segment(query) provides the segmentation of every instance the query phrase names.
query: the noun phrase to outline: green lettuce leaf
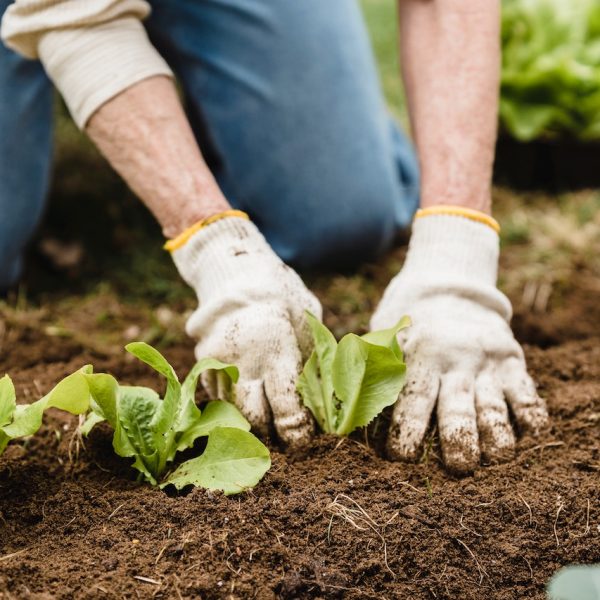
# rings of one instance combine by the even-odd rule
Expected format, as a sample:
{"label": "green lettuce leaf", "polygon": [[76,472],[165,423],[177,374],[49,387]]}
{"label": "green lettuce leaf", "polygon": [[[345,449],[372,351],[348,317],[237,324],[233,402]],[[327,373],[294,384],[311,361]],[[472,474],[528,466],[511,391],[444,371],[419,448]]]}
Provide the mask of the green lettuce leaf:
{"label": "green lettuce leaf", "polygon": [[237,367],[222,362],[216,359],[210,358],[204,358],[196,363],[185,379],[181,391],[181,403],[179,412],[177,416],[176,431],[181,432],[187,431],[197,423],[200,418],[200,412],[195,403],[195,396],[198,379],[203,372],[210,370],[222,371],[229,380],[234,383],[238,382],[239,372]]}
{"label": "green lettuce leaf", "polygon": [[14,386],[12,380],[8,375],[4,375],[0,380],[0,427],[7,425],[11,422],[16,406],[16,395]]}
{"label": "green lettuce leaf", "polygon": [[361,337],[351,334],[346,335],[338,345],[332,334],[313,316],[307,313],[307,318],[312,332],[315,348],[306,363],[297,381],[297,389],[305,405],[312,413],[323,432],[347,435],[357,428],[368,425],[385,407],[394,403],[404,384],[406,367],[403,361],[403,354],[397,339],[398,332],[410,325],[410,319],[404,316],[394,327],[384,330],[371,332]]}
{"label": "green lettuce leaf", "polygon": [[271,465],[269,450],[254,436],[250,433],[237,428],[221,427],[216,427],[209,434],[206,449],[200,457],[192,459],[183,463],[162,483],[161,487],[171,484],[180,489],[191,484],[212,490],[221,490],[227,495],[240,493],[255,486],[269,469]]}
{"label": "green lettuce leaf", "polygon": [[205,407],[197,421],[191,424],[178,441],[177,451],[181,451],[192,446],[196,439],[209,435],[213,429],[220,427],[224,427],[240,429],[246,431],[250,431],[250,424],[243,416],[235,406],[227,402],[216,400],[208,403]]}
{"label": "green lettuce leaf", "polygon": [[119,456],[134,459],[133,466],[142,478],[154,485],[159,485],[177,452],[192,447],[198,437],[209,437],[206,449],[201,456],[181,465],[173,475],[173,482],[178,488],[188,484],[203,485],[211,489],[222,489],[226,494],[238,493],[255,485],[270,466],[269,450],[249,432],[250,425],[234,405],[221,401],[210,401],[202,412],[196,404],[195,395],[198,379],[203,372],[213,370],[223,379],[221,388],[225,389],[238,379],[238,368],[211,358],[200,360],[192,369],[182,385],[172,367],[160,353],[149,345],[137,342],[128,345],[126,349],[166,378],[167,386],[164,398],[148,387],[120,385],[114,377],[105,373],[94,373],[89,365],[63,379],[42,399],[27,405],[17,405],[14,386],[8,375],[0,378],[0,454],[12,438],[31,435],[40,428],[44,410],[54,407],[76,414],[88,413],[80,431],[86,435],[99,423],[105,422],[113,428],[113,448]]}
{"label": "green lettuce leaf", "polygon": [[342,339],[338,347],[332,367],[332,371],[335,394],[340,401],[340,409],[336,431],[337,435],[347,435],[355,429],[369,424],[383,409],[396,401],[405,381],[406,366],[398,358],[392,349],[369,343],[354,334],[349,334]]}
{"label": "green lettuce leaf", "polygon": [[2,452],[10,440],[35,434],[41,426],[45,409],[54,407],[75,414],[85,413],[89,409],[90,395],[86,377],[92,370],[91,365],[86,365],[76,372],[66,377],[41,399],[31,404],[16,405],[14,387],[10,379],[6,376],[0,380],[0,423],[0,452]]}
{"label": "green lettuce leaf", "polygon": [[388,329],[373,331],[363,335],[361,338],[368,343],[388,348],[392,351],[399,361],[403,361],[403,353],[398,343],[397,334],[402,330],[410,327],[411,323],[410,317],[404,315],[396,325]]}
{"label": "green lettuce leaf", "polygon": [[297,382],[297,388],[303,399],[305,404],[311,411],[322,430],[330,433],[334,430],[336,417],[335,408],[331,399],[333,395],[332,367],[337,345],[336,341],[332,333],[313,315],[306,310],[306,317],[311,330],[315,347],[304,368]]}
{"label": "green lettuce leaf", "polygon": [[0,381],[0,455],[3,451],[10,440],[10,437],[3,431],[3,427],[11,422],[16,408],[16,395],[14,386],[11,379],[7,374]]}
{"label": "green lettuce leaf", "polygon": [[177,375],[172,367],[160,352],[148,344],[141,342],[134,342],[125,346],[126,350],[151,367],[167,379],[167,388],[164,399],[154,415],[153,429],[157,432],[162,433],[166,433],[171,426],[176,414],[180,411],[181,397],[181,387]]}
{"label": "green lettuce leaf", "polygon": [[107,374],[88,374],[86,378],[91,398],[90,405],[92,412],[100,418],[99,422],[105,419],[114,429],[117,425],[117,399],[119,390],[119,386],[115,378]]}
{"label": "green lettuce leaf", "polygon": [[102,416],[95,412],[90,412],[86,417],[85,421],[79,428],[80,433],[85,436],[88,436],[92,429],[97,425],[105,420]]}
{"label": "green lettuce leaf", "polygon": [[594,0],[504,0],[502,16],[502,63],[500,117],[501,128],[519,140],[526,141],[541,137],[569,136],[584,139],[600,139],[600,104],[597,100],[600,89],[600,2]]}
{"label": "green lettuce leaf", "polygon": [[[305,406],[310,410],[322,431],[329,433],[333,433],[335,428],[335,417],[329,420],[326,406],[329,406],[329,410],[335,411],[333,396],[333,392],[326,396],[323,392],[323,386],[320,375],[321,371],[317,352],[313,351],[304,366],[302,371],[297,380],[296,384],[296,388]],[[331,371],[329,370],[324,376],[331,381]],[[331,382],[331,388],[333,391],[333,385]]]}
{"label": "green lettuce leaf", "polygon": [[160,408],[161,400],[144,391],[140,393],[140,388],[119,389],[118,418],[124,435],[120,436],[115,442],[114,447],[117,453],[122,456],[135,456],[133,467],[139,470],[152,484],[156,485],[160,475],[159,468],[161,456],[165,451],[165,438],[163,432],[156,428],[156,415]]}
{"label": "green lettuce leaf", "polygon": [[158,485],[177,453],[192,447],[199,437],[210,436],[215,429],[224,428],[248,432],[251,426],[234,405],[221,401],[209,402],[203,411],[196,405],[195,396],[198,379],[203,372],[214,370],[223,378],[224,388],[237,381],[239,373],[236,367],[211,358],[199,360],[181,385],[173,368],[159,352],[145,343],[135,342],[126,347],[129,352],[153,368],[167,379],[167,389],[163,400],[152,388],[120,385],[112,376],[105,374],[87,374],[91,409],[81,429],[82,433],[88,434],[96,424],[105,421],[114,429],[113,447],[118,456],[134,458],[133,468],[139,471],[142,478],[154,485]]}

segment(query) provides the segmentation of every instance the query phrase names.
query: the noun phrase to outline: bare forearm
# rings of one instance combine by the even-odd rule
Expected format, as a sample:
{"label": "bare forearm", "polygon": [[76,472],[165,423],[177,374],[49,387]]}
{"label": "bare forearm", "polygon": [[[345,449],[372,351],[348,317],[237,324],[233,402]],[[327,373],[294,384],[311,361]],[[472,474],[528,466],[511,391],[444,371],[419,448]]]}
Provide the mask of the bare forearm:
{"label": "bare forearm", "polygon": [[230,208],[203,159],[179,100],[172,79],[165,77],[151,77],[127,89],[100,107],[89,120],[86,131],[110,163],[157,218],[166,237],[174,237],[200,219]]}
{"label": "bare forearm", "polygon": [[422,176],[421,207],[443,204],[460,205],[491,213],[491,176],[495,144],[500,56],[499,39],[499,0],[399,0],[402,69],[408,98],[411,124],[418,150]]}

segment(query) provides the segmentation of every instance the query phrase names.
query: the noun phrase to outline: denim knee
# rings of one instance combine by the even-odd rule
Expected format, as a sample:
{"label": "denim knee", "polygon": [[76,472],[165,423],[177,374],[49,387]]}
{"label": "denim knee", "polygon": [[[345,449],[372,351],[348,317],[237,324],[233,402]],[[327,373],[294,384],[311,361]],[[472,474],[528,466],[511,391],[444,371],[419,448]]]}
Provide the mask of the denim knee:
{"label": "denim knee", "polygon": [[[52,152],[52,121],[53,89],[40,63],[24,59],[0,43],[0,289],[4,289],[17,282],[22,269],[22,254],[41,217],[49,182]],[[0,0],[0,15],[6,7],[6,0]]]}
{"label": "denim knee", "polygon": [[263,231],[274,249],[286,262],[302,269],[325,268],[347,268],[375,258],[389,248],[398,229],[396,215],[396,204],[401,199],[387,193],[383,195],[376,187],[364,189],[362,186],[339,196],[339,202],[333,204],[330,198],[324,197],[321,201],[306,203],[304,212],[291,222],[280,223],[278,230],[268,229]]}

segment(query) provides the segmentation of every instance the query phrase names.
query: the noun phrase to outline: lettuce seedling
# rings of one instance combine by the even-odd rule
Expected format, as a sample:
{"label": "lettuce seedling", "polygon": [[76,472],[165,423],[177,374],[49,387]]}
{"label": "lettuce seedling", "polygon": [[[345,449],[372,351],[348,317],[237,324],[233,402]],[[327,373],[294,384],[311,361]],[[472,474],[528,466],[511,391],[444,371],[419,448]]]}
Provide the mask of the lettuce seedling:
{"label": "lettuce seedling", "polygon": [[397,333],[410,325],[410,319],[404,316],[395,327],[358,336],[354,334],[345,335],[338,344],[333,335],[316,317],[307,312],[307,317],[314,341],[314,349],[297,381],[297,388],[305,406],[309,408],[323,432],[346,436],[357,428],[366,426],[386,407],[394,403],[405,382],[406,366],[403,361],[403,355],[396,337]]}
{"label": "lettuce seedling", "polygon": [[45,396],[32,404],[16,404],[15,388],[10,377],[6,375],[0,379],[0,454],[2,454],[7,445],[12,439],[24,437],[35,434],[41,426],[44,412],[47,408],[55,407],[77,415],[87,412],[89,405],[85,375],[91,373],[93,369],[89,364],[78,371],[65,378]]}
{"label": "lettuce seedling", "polygon": [[[250,425],[234,405],[223,401],[211,401],[202,412],[195,403],[195,394],[198,378],[206,370],[220,371],[218,376],[235,383],[238,377],[238,368],[211,358],[202,359],[192,368],[182,385],[170,364],[157,350],[142,342],[135,342],[126,346],[127,350],[166,378],[167,389],[163,400],[152,388],[119,385],[113,377],[107,374],[87,375],[91,410],[80,430],[87,435],[97,423],[105,421],[114,429],[113,447],[118,456],[135,458],[132,466],[140,472],[140,478],[161,487],[172,484],[178,489],[191,485],[222,491],[227,495],[241,492],[256,485],[271,466],[269,450],[250,431]],[[208,437],[206,448],[200,456],[187,461],[165,477],[176,453],[192,447],[199,437]]]}

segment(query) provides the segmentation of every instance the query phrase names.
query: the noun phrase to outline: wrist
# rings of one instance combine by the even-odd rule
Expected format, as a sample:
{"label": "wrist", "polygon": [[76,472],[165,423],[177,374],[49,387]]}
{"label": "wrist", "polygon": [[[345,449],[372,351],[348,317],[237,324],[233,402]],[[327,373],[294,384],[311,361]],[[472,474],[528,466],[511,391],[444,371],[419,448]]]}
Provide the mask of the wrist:
{"label": "wrist", "polygon": [[208,224],[211,219],[233,210],[231,206],[222,195],[218,194],[214,197],[205,199],[200,203],[182,201],[178,202],[170,202],[171,209],[159,220],[162,226],[163,234],[168,241],[164,247],[170,251],[182,245],[179,240],[188,240],[191,236],[190,232],[199,230],[198,225],[202,223]]}
{"label": "wrist", "polygon": [[448,206],[461,207],[472,210],[478,211],[491,216],[492,212],[492,198],[490,185],[457,186],[450,191],[447,181],[440,181],[439,184],[429,186],[423,182],[421,193],[421,208],[426,209],[436,206]]}
{"label": "wrist", "polygon": [[163,77],[152,77],[129,88],[107,102],[95,112],[87,124],[86,132],[114,168],[123,178],[131,189],[147,206],[160,224],[166,238],[173,238],[199,220],[231,208],[203,159],[188,121],[183,110],[174,84],[170,79]]}

